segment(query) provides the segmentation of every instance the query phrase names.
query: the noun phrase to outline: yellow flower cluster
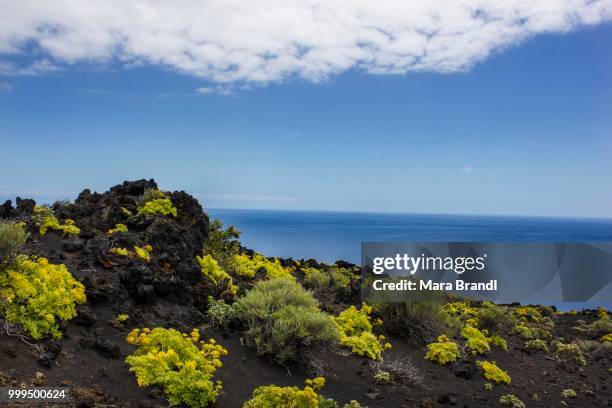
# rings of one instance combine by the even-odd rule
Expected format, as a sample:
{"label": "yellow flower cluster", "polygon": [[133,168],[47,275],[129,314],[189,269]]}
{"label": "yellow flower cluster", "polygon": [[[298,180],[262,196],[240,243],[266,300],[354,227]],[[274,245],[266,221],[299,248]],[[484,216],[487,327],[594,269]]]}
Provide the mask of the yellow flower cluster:
{"label": "yellow flower cluster", "polygon": [[124,224],[116,224],[114,229],[110,229],[107,233],[107,234],[109,237],[117,233],[127,233],[128,231],[128,229],[126,225]]}
{"label": "yellow flower cluster", "polygon": [[375,360],[381,360],[383,350],[391,348],[391,344],[385,341],[385,336],[381,335],[377,337],[372,331],[372,324],[370,320],[370,316],[373,307],[363,304],[360,310],[352,306],[340,313],[334,320],[339,332],[339,341],[340,345],[351,349],[353,353]]}
{"label": "yellow flower cluster", "polygon": [[268,279],[272,279],[280,277],[288,277],[294,279],[292,273],[294,269],[290,267],[283,267],[279,260],[275,258],[271,261],[259,254],[255,254],[251,257],[247,255],[239,254],[234,256],[233,263],[237,274],[251,279],[255,276],[256,272],[263,268],[265,271]]}
{"label": "yellow flower cluster", "polygon": [[177,209],[173,205],[169,198],[158,198],[147,202],[141,207],[138,208],[138,215],[153,215],[160,214],[165,216],[170,215],[177,217]]}
{"label": "yellow flower cluster", "polygon": [[136,246],[133,247],[134,252],[130,252],[128,249],[121,247],[115,247],[111,248],[110,253],[117,256],[131,257],[133,258],[135,257],[144,261],[149,262],[151,258],[151,253],[153,249],[151,245],[145,245],[144,247],[140,247]]}
{"label": "yellow flower cluster", "polygon": [[79,235],[80,230],[72,219],[67,219],[62,225],[56,217],[52,209],[46,206],[35,206],[32,217],[35,223],[39,228],[40,235],[45,235],[49,229],[61,232],[65,235]]}
{"label": "yellow flower cluster", "polygon": [[227,282],[227,291],[235,296],[238,290],[238,286],[234,285],[232,277],[225,271],[211,255],[207,255],[203,257],[197,256],[196,255],[196,259],[200,265],[202,274],[209,278],[213,282],[215,286],[222,282]]}
{"label": "yellow flower cluster", "polygon": [[459,349],[457,344],[450,341],[446,335],[440,335],[437,339],[437,343],[431,343],[427,345],[427,351],[424,359],[430,360],[436,362],[441,365],[456,361],[460,355]]}
{"label": "yellow flower cluster", "polygon": [[510,376],[504,371],[498,367],[494,361],[480,361],[476,363],[482,369],[484,378],[491,381],[493,381],[496,383],[501,383],[510,384],[511,380]]}
{"label": "yellow flower cluster", "polygon": [[84,286],[73,278],[64,264],[50,264],[46,258],[40,258],[34,260],[22,255],[16,261],[6,272],[0,275],[0,298],[2,306],[0,310],[8,322],[20,325],[27,334],[36,340],[48,335],[58,339],[62,336],[58,324],[60,320],[70,320],[76,316],[76,305],[84,303],[86,299]]}
{"label": "yellow flower cluster", "polygon": [[322,376],[314,379],[307,379],[305,387],[301,389],[298,387],[280,387],[275,385],[261,386],[254,390],[252,399],[244,403],[243,408],[274,408],[278,407],[289,408],[315,408],[319,407],[319,402],[325,398],[317,393],[325,384],[325,380]]}
{"label": "yellow flower cluster", "polygon": [[139,386],[158,385],[163,388],[167,398],[171,405],[185,404],[191,407],[206,407],[213,403],[222,387],[220,381],[213,382],[212,378],[214,373],[222,366],[221,358],[228,354],[227,350],[210,338],[208,342],[199,341],[200,337],[199,331],[195,329],[189,334],[181,333],[173,329],[157,328],[151,329],[135,329],[127,336],[126,341],[130,344],[138,346],[134,353],[126,358],[126,362],[130,367],[130,371],[135,374]]}

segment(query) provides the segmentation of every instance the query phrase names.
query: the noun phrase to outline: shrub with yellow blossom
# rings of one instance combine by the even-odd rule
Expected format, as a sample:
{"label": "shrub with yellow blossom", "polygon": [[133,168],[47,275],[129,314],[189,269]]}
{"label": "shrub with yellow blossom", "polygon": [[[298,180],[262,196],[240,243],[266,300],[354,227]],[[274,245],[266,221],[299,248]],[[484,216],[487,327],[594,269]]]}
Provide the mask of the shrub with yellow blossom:
{"label": "shrub with yellow blossom", "polygon": [[227,282],[227,292],[228,292],[235,296],[237,294],[238,288],[233,282],[233,278],[225,271],[211,255],[205,255],[204,257],[196,256],[196,259],[200,265],[202,274],[207,277],[213,282],[215,286],[220,284],[222,282]]}
{"label": "shrub with yellow blossom", "polygon": [[213,381],[213,376],[216,370],[222,366],[221,357],[228,354],[227,350],[210,338],[209,342],[199,341],[200,335],[196,328],[189,334],[185,334],[173,329],[157,328],[151,330],[146,328],[141,330],[135,328],[127,337],[127,343],[138,346],[133,354],[129,355],[125,360],[136,377],[139,386],[159,385],[164,391],[170,405],[186,404],[187,406],[199,408],[208,406],[214,402],[222,387],[220,381]]}
{"label": "shrub with yellow blossom", "polygon": [[86,299],[84,286],[73,278],[64,264],[50,264],[46,258],[31,259],[21,254],[13,264],[0,274],[0,313],[7,322],[21,326],[25,333],[35,339],[40,339],[48,335],[56,339],[61,337],[59,321],[73,319],[76,315],[76,305],[84,303]]}
{"label": "shrub with yellow blossom", "polygon": [[430,360],[436,362],[441,365],[456,361],[460,355],[459,349],[457,344],[453,342],[445,335],[440,335],[437,339],[437,343],[431,343],[427,345],[427,351],[424,359]]}
{"label": "shrub with yellow blossom", "polygon": [[497,365],[494,361],[480,361],[476,363],[482,369],[484,378],[491,381],[493,381],[496,383],[501,383],[510,384],[511,380],[510,376],[504,371],[500,368]]}
{"label": "shrub with yellow blossom", "polygon": [[169,198],[157,198],[146,202],[143,206],[138,208],[138,215],[153,215],[160,214],[165,216],[170,215],[177,218],[177,209],[173,205]]}
{"label": "shrub with yellow blossom", "polygon": [[271,261],[259,254],[255,254],[252,256],[241,254],[234,255],[233,264],[237,274],[252,279],[255,275],[257,271],[263,268],[268,279],[272,279],[282,277],[295,278],[292,274],[294,268],[288,267],[284,267],[276,257]]}
{"label": "shrub with yellow blossom", "polygon": [[67,219],[62,225],[56,217],[52,209],[46,206],[37,206],[34,207],[32,219],[37,227],[39,227],[39,231],[40,235],[45,235],[49,229],[58,231],[65,235],[79,235],[80,230],[72,219]]}
{"label": "shrub with yellow blossom", "polygon": [[107,236],[112,236],[117,233],[127,233],[128,231],[128,227],[124,224],[119,223],[121,224],[115,224],[115,228],[111,229],[107,232]]}
{"label": "shrub with yellow blossom", "polygon": [[278,407],[289,408],[317,408],[321,406],[335,406],[334,401],[325,398],[317,392],[324,386],[326,380],[322,377],[318,377],[311,380],[307,379],[305,382],[306,386],[302,389],[296,386],[279,387],[275,385],[263,386],[257,387],[253,392],[253,397],[243,404],[243,408],[274,408]]}
{"label": "shrub with yellow blossom", "polygon": [[145,245],[144,247],[140,247],[136,246],[133,247],[134,251],[136,257],[146,262],[149,262],[151,258],[151,253],[153,249],[151,245]]}
{"label": "shrub with yellow blossom", "polygon": [[353,353],[375,360],[381,360],[383,350],[391,348],[391,344],[385,341],[385,336],[381,335],[377,337],[372,331],[373,326],[371,322],[370,314],[372,313],[372,307],[364,303],[359,311],[354,305],[340,313],[334,320],[338,328],[340,345],[351,349]]}

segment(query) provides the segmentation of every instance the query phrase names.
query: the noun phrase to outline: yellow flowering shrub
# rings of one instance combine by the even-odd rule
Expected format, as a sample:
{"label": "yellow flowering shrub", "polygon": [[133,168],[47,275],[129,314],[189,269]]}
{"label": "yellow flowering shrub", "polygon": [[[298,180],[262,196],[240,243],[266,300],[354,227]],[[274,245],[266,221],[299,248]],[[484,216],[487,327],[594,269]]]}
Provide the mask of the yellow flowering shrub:
{"label": "yellow flowering shrub", "polygon": [[126,225],[124,224],[116,224],[114,229],[110,229],[107,233],[108,236],[111,236],[117,233],[127,233],[128,231],[128,229]]}
{"label": "yellow flowering shrub", "polygon": [[603,343],[610,342],[608,343],[612,343],[612,332],[601,337],[600,341]]}
{"label": "yellow flowering shrub", "polygon": [[151,253],[153,249],[151,245],[145,245],[144,247],[140,247],[136,246],[133,247],[134,251],[136,257],[146,262],[149,262],[151,258]]}
{"label": "yellow flowering shrub", "polygon": [[196,259],[200,265],[202,274],[209,278],[213,282],[215,286],[220,284],[222,282],[227,282],[227,291],[233,295],[237,295],[238,288],[233,282],[232,278],[218,263],[211,255],[207,255],[203,257],[197,256],[196,255]]}
{"label": "yellow flowering shrub", "polygon": [[318,377],[312,380],[307,379],[305,387],[301,389],[295,386],[280,387],[275,385],[263,386],[257,387],[253,392],[253,397],[243,404],[243,408],[275,408],[279,407],[288,408],[318,408],[320,403],[329,401],[317,393],[325,384],[325,379],[322,377]]}
{"label": "yellow flowering shrub", "polygon": [[234,256],[233,263],[237,274],[251,279],[255,276],[256,272],[262,268],[265,269],[267,278],[272,279],[280,277],[288,277],[294,279],[292,273],[294,268],[288,267],[283,267],[279,260],[275,258],[273,261],[271,261],[259,254],[255,254],[251,257],[247,255],[238,254]]}
{"label": "yellow flowering shrub", "polygon": [[77,235],[81,232],[73,220],[67,219],[62,225],[56,217],[52,209],[46,206],[35,206],[33,212],[32,218],[36,226],[38,226],[40,235],[45,235],[49,229],[58,231],[65,235]]}
{"label": "yellow flowering shrub", "polygon": [[460,357],[460,352],[457,344],[450,341],[446,335],[440,335],[437,339],[437,343],[431,343],[427,345],[427,351],[425,357],[425,359],[436,362],[441,365],[456,361]]}
{"label": "yellow flowering shrub", "polygon": [[130,344],[138,346],[134,353],[128,356],[125,361],[130,367],[130,371],[135,374],[139,386],[159,385],[164,390],[166,397],[171,405],[185,404],[190,407],[206,407],[213,403],[222,387],[220,381],[213,382],[213,376],[216,370],[222,366],[221,357],[228,354],[227,350],[210,338],[209,342],[199,341],[200,334],[196,328],[189,334],[184,334],[173,329],[157,328],[150,330],[146,328],[141,330],[135,329],[129,333],[126,340]]}
{"label": "yellow flowering shrub", "polygon": [[461,336],[466,339],[466,347],[473,355],[479,354],[483,354],[486,352],[490,351],[490,344],[492,340],[486,336],[487,332],[479,330],[479,329],[468,324],[469,325],[465,325],[461,332]]}
{"label": "yellow flowering shrub", "polygon": [[363,304],[360,310],[352,306],[340,313],[334,320],[337,326],[340,335],[339,340],[340,345],[351,349],[353,353],[375,360],[381,360],[383,350],[391,348],[391,344],[385,341],[385,336],[377,336],[371,332],[373,327],[371,322],[370,315],[373,307]]}
{"label": "yellow flowering shrub", "polygon": [[467,300],[462,302],[452,302],[446,303],[442,308],[451,315],[468,317],[469,316],[473,316],[477,313],[477,309],[473,308]]}
{"label": "yellow flowering shrub", "polygon": [[157,198],[146,202],[143,206],[138,208],[138,215],[153,215],[160,214],[165,216],[170,215],[177,217],[177,209],[173,205],[169,198]]}
{"label": "yellow flowering shrub", "polygon": [[113,247],[115,248],[111,248],[110,253],[117,256],[125,256],[125,257],[129,256],[129,252],[126,248],[118,247]]}
{"label": "yellow flowering shrub", "polygon": [[86,299],[84,286],[73,278],[64,264],[50,264],[46,258],[40,258],[34,260],[22,255],[17,258],[16,262],[0,275],[0,311],[3,317],[10,323],[20,325],[26,334],[35,339],[40,339],[47,335],[57,338],[61,337],[59,326],[59,321],[73,319],[76,315],[76,305],[84,303]]}
{"label": "yellow flowering shrub", "polygon": [[498,367],[494,361],[480,361],[476,363],[482,369],[484,378],[491,381],[497,383],[501,383],[510,384],[511,380],[510,376],[504,371]]}
{"label": "yellow flowering shrub", "polygon": [[541,321],[543,317],[539,310],[534,307],[530,306],[519,306],[513,309],[514,314],[520,321],[528,321],[537,322]]}

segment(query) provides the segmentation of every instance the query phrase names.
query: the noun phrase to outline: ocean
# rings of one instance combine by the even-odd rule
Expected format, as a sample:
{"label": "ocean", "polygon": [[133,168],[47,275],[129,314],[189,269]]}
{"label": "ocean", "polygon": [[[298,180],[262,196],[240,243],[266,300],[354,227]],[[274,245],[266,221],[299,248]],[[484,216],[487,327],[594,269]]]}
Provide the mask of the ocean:
{"label": "ocean", "polygon": [[241,231],[241,242],[247,247],[268,256],[299,259],[316,259],[329,264],[342,259],[359,265],[361,242],[530,242],[612,242],[612,219],[484,216],[367,213],[311,211],[212,209],[208,209],[211,219],[220,219],[226,226],[233,225]]}

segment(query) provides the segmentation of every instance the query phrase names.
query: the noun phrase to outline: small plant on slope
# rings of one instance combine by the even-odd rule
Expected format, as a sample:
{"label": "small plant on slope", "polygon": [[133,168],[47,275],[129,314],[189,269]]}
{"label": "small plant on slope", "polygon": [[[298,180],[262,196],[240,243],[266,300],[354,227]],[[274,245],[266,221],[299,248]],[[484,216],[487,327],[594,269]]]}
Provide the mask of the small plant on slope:
{"label": "small plant on slope", "polygon": [[515,395],[511,394],[507,394],[502,396],[499,398],[499,404],[503,406],[511,407],[512,408],[524,408],[526,407],[524,403]]}
{"label": "small plant on slope", "polygon": [[482,332],[477,328],[470,325],[465,325],[461,332],[461,336],[467,340],[466,347],[473,355],[480,354],[490,351],[490,344],[492,341],[491,339],[486,337],[486,332]]}
{"label": "small plant on slope", "polygon": [[46,206],[35,206],[32,218],[36,226],[38,226],[40,235],[45,235],[49,229],[61,232],[65,235],[77,235],[80,233],[80,229],[76,226],[74,221],[68,218],[62,225],[56,217],[52,209]]}
{"label": "small plant on slope", "polygon": [[157,328],[151,329],[134,329],[127,337],[127,343],[138,346],[134,353],[128,356],[125,361],[130,367],[130,371],[135,374],[139,386],[158,385],[163,388],[170,405],[185,404],[189,406],[198,408],[208,406],[214,402],[221,388],[220,380],[213,382],[213,376],[216,370],[222,366],[221,357],[227,354],[227,350],[211,339],[207,342],[199,342],[199,333],[195,328],[189,335],[181,333],[173,329]]}
{"label": "small plant on slope", "polygon": [[1,269],[9,265],[15,260],[18,255],[20,250],[25,243],[28,237],[24,223],[5,220],[0,220],[0,269]]}
{"label": "small plant on slope", "polygon": [[317,408],[323,406],[336,406],[334,402],[323,397],[317,393],[325,385],[325,379],[322,377],[318,377],[312,380],[308,379],[303,390],[295,386],[280,387],[275,385],[263,386],[257,387],[253,392],[253,397],[244,403],[243,408]]}
{"label": "small plant on slope", "polygon": [[444,365],[455,361],[459,358],[460,354],[458,346],[456,343],[450,341],[446,335],[442,335],[437,338],[437,343],[431,343],[427,345],[427,352],[425,356],[426,359],[436,362],[441,365]]}
{"label": "small plant on slope", "polygon": [[340,345],[351,349],[353,353],[375,360],[381,360],[383,350],[391,348],[391,343],[384,342],[385,338],[383,335],[377,337],[372,331],[373,326],[370,320],[370,316],[372,309],[369,305],[363,304],[360,310],[352,306],[340,313],[335,319],[340,335]]}
{"label": "small plant on slope", "polygon": [[177,218],[177,209],[173,205],[169,198],[159,198],[146,202],[143,206],[138,208],[138,215],[153,215],[160,214],[165,216],[170,215]]}
{"label": "small plant on slope", "polygon": [[111,229],[107,232],[107,236],[112,236],[118,233],[127,233],[128,231],[128,229],[126,225],[124,224],[117,224],[116,223],[115,228]]}
{"label": "small plant on slope", "polygon": [[64,264],[50,264],[46,258],[40,258],[34,260],[22,255],[6,271],[0,272],[0,314],[7,322],[21,326],[26,334],[37,340],[47,335],[57,339],[61,337],[59,321],[73,319],[76,315],[76,305],[86,302],[84,286],[73,278]]}
{"label": "small plant on slope", "polygon": [[221,267],[213,257],[209,255],[205,255],[204,257],[195,256],[201,268],[202,274],[207,277],[212,281],[215,286],[223,282],[227,282],[227,292],[235,296],[238,290],[238,286],[234,285],[232,277]]}
{"label": "small plant on slope", "polygon": [[491,381],[493,381],[496,383],[501,383],[510,384],[511,380],[510,376],[504,371],[498,367],[494,361],[480,361],[476,363],[482,369],[484,378]]}

